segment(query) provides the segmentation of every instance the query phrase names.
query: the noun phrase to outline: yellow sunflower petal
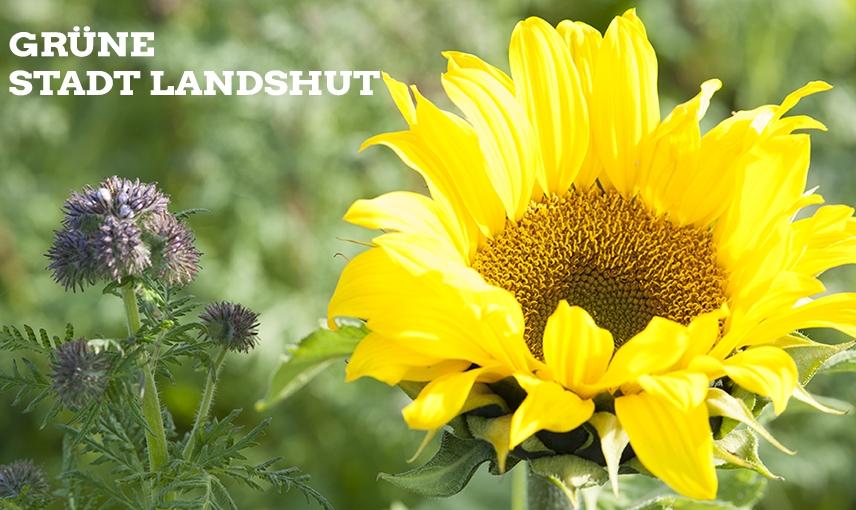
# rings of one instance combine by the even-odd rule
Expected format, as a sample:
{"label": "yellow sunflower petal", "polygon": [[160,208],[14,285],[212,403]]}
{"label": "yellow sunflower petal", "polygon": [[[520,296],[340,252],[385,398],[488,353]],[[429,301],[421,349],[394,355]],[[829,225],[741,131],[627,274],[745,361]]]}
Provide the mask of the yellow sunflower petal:
{"label": "yellow sunflower petal", "polygon": [[791,135],[767,139],[753,150],[754,161],[746,165],[740,195],[735,203],[728,208],[713,233],[718,246],[720,260],[728,268],[757,245],[759,231],[778,218],[788,213],[793,203],[800,198],[804,190],[809,162],[810,143],[807,135]]}
{"label": "yellow sunflower petal", "polygon": [[789,309],[783,310],[771,315],[757,325],[748,330],[743,337],[742,345],[756,345],[771,342],[798,329],[811,328],[831,328],[836,329],[856,339],[856,294],[850,293],[841,293],[822,297]]}
{"label": "yellow sunflower petal", "polygon": [[645,374],[639,375],[638,382],[645,392],[683,411],[699,405],[706,398],[709,380],[704,374],[698,372],[682,371],[677,371],[666,374],[649,376]]}
{"label": "yellow sunflower petal", "polygon": [[833,267],[856,262],[856,220],[853,216],[854,209],[846,206],[825,206],[818,209],[813,216],[792,223],[793,233],[793,245],[789,265],[796,272],[813,276]]}
{"label": "yellow sunflower petal", "polygon": [[491,371],[491,368],[480,368],[463,372],[446,374],[435,379],[423,388],[416,399],[402,411],[405,420],[410,427],[415,429],[430,430],[438,428],[444,425],[459,414],[468,397],[471,388],[478,378]]}
{"label": "yellow sunflower petal", "polygon": [[724,360],[723,365],[725,372],[736,384],[753,393],[770,397],[773,401],[775,413],[779,414],[784,411],[790,396],[797,381],[797,368],[792,358],[783,350],[775,347],[761,346],[740,352]]}
{"label": "yellow sunflower petal", "polygon": [[[785,113],[794,107],[799,101],[802,98],[812,94],[829,90],[833,87],[822,81],[813,81],[788,95],[771,119],[768,125],[774,127]],[[757,128],[760,126],[753,126]]]}
{"label": "yellow sunflower petal", "polygon": [[[581,89],[591,118],[592,112],[592,104],[594,93],[593,79],[602,38],[601,32],[584,23],[565,20],[558,25],[557,30],[565,42],[580,78]],[[582,189],[588,189],[600,175],[603,168],[603,165],[596,149],[594,136],[589,136],[589,142],[586,154],[574,183],[578,187]]]}
{"label": "yellow sunflower petal", "polygon": [[648,138],[659,122],[659,101],[657,91],[657,63],[655,54],[639,22],[621,17],[614,19],[607,30],[600,47],[594,79],[594,96],[591,121],[593,135],[609,179],[618,191],[629,198],[636,180],[642,142]]}
{"label": "yellow sunflower petal", "polygon": [[338,316],[345,316],[366,319],[373,317],[381,311],[408,299],[411,293],[412,275],[393,263],[385,251],[375,248],[359,254],[345,266],[335,291],[328,306],[328,327],[334,330],[338,329],[333,319]]}
{"label": "yellow sunflower petal", "polygon": [[476,276],[470,281],[463,275],[455,277],[451,268],[444,273],[440,271],[428,271],[410,280],[407,286],[408,295],[396,303],[379,310],[370,317],[367,326],[373,331],[398,342],[427,357],[433,356],[450,359],[466,360],[481,366],[486,366],[500,363],[512,369],[526,372],[540,366],[522,340],[523,318],[519,306],[507,291],[486,285],[471,269],[459,266],[457,272]]}
{"label": "yellow sunflower petal", "polygon": [[597,392],[591,388],[605,373],[614,349],[613,339],[610,332],[597,326],[589,314],[580,307],[571,307],[563,300],[548,320],[543,334],[543,346],[545,362],[553,371],[555,380],[566,388],[576,392],[585,398],[592,398]]}
{"label": "yellow sunflower petal", "polygon": [[512,449],[521,443],[527,438],[540,430],[547,430],[555,432],[567,432],[576,428],[587,421],[594,412],[594,403],[590,400],[583,400],[572,392],[566,390],[559,385],[551,381],[544,381],[527,375],[515,375],[517,380],[527,393],[526,399],[514,413],[511,424],[510,445]]}
{"label": "yellow sunflower petal", "polygon": [[475,253],[478,243],[478,225],[472,216],[467,213],[468,209],[455,184],[454,177],[455,173],[420,137],[409,131],[403,132],[387,133],[370,138],[362,145],[361,150],[371,145],[378,144],[384,145],[392,149],[404,163],[415,170],[423,176],[430,191],[432,197],[445,212],[448,217],[457,220],[457,227],[454,237],[467,247],[467,251],[470,257]]}
{"label": "yellow sunflower petal", "polygon": [[478,135],[490,179],[504,205],[507,216],[518,221],[525,210],[531,196],[536,177],[542,170],[534,134],[524,111],[516,100],[501,83],[486,72],[478,69],[460,69],[449,71],[443,75],[442,81],[449,98],[462,110]]}
{"label": "yellow sunflower petal", "polygon": [[760,322],[779,310],[791,308],[802,299],[819,294],[825,291],[823,284],[815,278],[790,271],[781,271],[772,278],[752,288],[744,295],[739,295],[733,298],[735,310],[727,323],[729,331],[717,351],[724,356],[728,351],[743,347],[741,343],[749,329],[753,328]]}
{"label": "yellow sunflower petal", "polygon": [[461,372],[471,365],[469,361],[452,360],[424,355],[411,350],[401,343],[389,340],[376,333],[371,332],[357,346],[347,365],[346,376],[346,383],[364,376],[370,376],[391,385],[397,384],[402,380],[427,381],[450,372]]}
{"label": "yellow sunflower petal", "polygon": [[699,122],[707,110],[712,94],[722,86],[720,80],[710,80],[701,85],[701,92],[693,99],[676,107],[657,129],[650,143],[646,146],[640,165],[636,186],[644,200],[660,214],[668,212],[673,221],[681,225],[693,225],[706,226],[721,213],[730,201],[734,188],[735,178],[732,172],[726,172],[721,168],[710,168],[703,165]]}
{"label": "yellow sunflower petal", "polygon": [[604,376],[596,385],[602,388],[616,388],[626,383],[634,381],[639,375],[659,372],[672,366],[682,358],[688,342],[686,328],[678,323],[659,317],[654,317],[645,329],[627,342],[617,350]]}
{"label": "yellow sunflower petal", "polygon": [[393,100],[408,123],[412,127],[416,122],[416,115],[415,106],[409,92],[407,85],[392,78],[384,71],[383,79],[388,88]]}
{"label": "yellow sunflower petal", "polygon": [[687,334],[688,338],[687,347],[681,359],[675,366],[679,369],[686,369],[694,358],[707,354],[711,350],[718,339],[720,335],[720,320],[727,316],[727,312],[724,308],[710,313],[703,314],[693,320],[688,327]]}
{"label": "yellow sunflower petal", "polygon": [[[447,217],[436,202],[425,196],[408,192],[391,192],[371,200],[358,200],[349,209],[344,218],[348,222],[371,229],[388,230],[394,230],[406,233],[421,233],[447,239],[450,245],[455,243],[451,235],[455,233],[452,226],[446,227],[454,220]],[[463,256],[466,261],[466,252],[462,252]]]}
{"label": "yellow sunflower petal", "polygon": [[506,214],[501,196],[495,189],[489,176],[481,150],[479,138],[471,126],[455,115],[442,111],[415,90],[417,101],[417,116],[420,122],[415,131],[437,156],[449,170],[447,177],[451,187],[455,189],[462,203],[484,234],[489,237],[501,232],[504,226]]}
{"label": "yellow sunflower petal", "polygon": [[704,402],[685,411],[666,403],[651,395],[641,393],[619,397],[615,401],[616,415],[630,439],[630,443],[639,459],[650,472],[664,481],[680,494],[694,499],[711,500],[716,497],[717,483],[716,474],[711,462],[713,443],[709,426],[707,408]]}
{"label": "yellow sunflower petal", "polygon": [[589,127],[588,114],[577,71],[566,46],[554,28],[539,18],[531,17],[519,23],[512,34],[510,53],[511,72],[516,86],[516,98],[524,108],[534,129],[542,158],[544,175],[539,177],[546,192],[561,195],[567,191],[576,176],[587,149],[589,141]]}
{"label": "yellow sunflower petal", "polygon": [[453,71],[459,69],[478,69],[486,72],[489,74],[508,90],[511,95],[515,95],[515,84],[507,74],[488,63],[473,55],[455,51],[446,51],[441,54],[448,59],[448,70]]}

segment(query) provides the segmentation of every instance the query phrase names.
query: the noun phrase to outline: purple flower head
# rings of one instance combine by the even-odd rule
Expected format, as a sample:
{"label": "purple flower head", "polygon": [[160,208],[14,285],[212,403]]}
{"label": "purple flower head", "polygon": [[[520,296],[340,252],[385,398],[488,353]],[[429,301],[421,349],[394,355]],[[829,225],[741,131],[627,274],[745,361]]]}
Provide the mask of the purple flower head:
{"label": "purple flower head", "polygon": [[259,325],[257,320],[260,314],[240,305],[224,301],[210,304],[205,309],[204,313],[200,315],[200,319],[207,329],[206,341],[213,341],[233,351],[249,352],[255,345],[257,341],[257,329]]}
{"label": "purple flower head", "polygon": [[102,351],[97,352],[89,348],[84,338],[61,344],[55,351],[55,361],[51,366],[54,372],[48,376],[54,380],[50,390],[55,391],[60,401],[66,408],[86,406],[101,398],[109,385],[111,377],[111,363],[106,353]]}
{"label": "purple flower head", "polygon": [[196,239],[185,223],[177,220],[167,209],[170,199],[152,184],[143,184],[114,176],[106,179],[96,187],[85,186],[82,193],[73,192],[63,207],[64,214],[63,229],[55,232],[54,242],[46,255],[51,261],[47,269],[52,270],[54,279],[75,292],[79,286],[83,291],[85,283],[94,284],[99,280],[121,282],[123,278],[137,276],[147,271],[150,276],[161,279],[172,285],[183,285],[189,283],[195,275],[200,254],[193,244]]}
{"label": "purple flower head", "polygon": [[0,499],[20,499],[18,507],[27,508],[42,508],[55,499],[50,496],[50,488],[47,482],[47,476],[40,470],[41,466],[35,466],[32,460],[18,460],[6,465],[0,465]]}
{"label": "purple flower head", "polygon": [[152,244],[155,248],[152,255],[152,265],[157,271],[158,277],[167,281],[171,284],[185,284],[192,281],[198,268],[198,262],[201,254],[194,245],[195,237],[185,222],[177,220],[172,214],[158,214],[151,217],[147,223],[146,230],[152,234],[155,240]]}
{"label": "purple flower head", "polygon": [[63,208],[66,215],[64,226],[74,228],[86,228],[94,217],[103,217],[110,216],[120,220],[133,220],[150,213],[166,213],[169,202],[168,196],[156,188],[155,183],[149,184],[143,184],[138,180],[132,181],[114,176],[106,179],[94,189],[88,185],[83,188],[83,195],[73,191],[71,198],[67,200]]}

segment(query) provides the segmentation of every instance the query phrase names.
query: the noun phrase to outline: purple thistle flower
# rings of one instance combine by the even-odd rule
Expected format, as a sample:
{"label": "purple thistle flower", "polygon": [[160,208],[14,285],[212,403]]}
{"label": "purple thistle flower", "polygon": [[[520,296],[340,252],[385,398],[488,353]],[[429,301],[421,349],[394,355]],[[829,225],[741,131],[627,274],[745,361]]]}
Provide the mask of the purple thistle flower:
{"label": "purple thistle flower", "polygon": [[61,403],[68,408],[86,406],[102,397],[110,383],[111,375],[111,363],[106,353],[102,351],[97,352],[89,348],[84,338],[61,344],[55,351],[55,361],[51,366],[54,372],[48,376],[54,379],[50,389],[55,391]]}
{"label": "purple thistle flower", "polygon": [[149,250],[141,238],[141,230],[135,223],[107,216],[99,227],[99,231],[94,235],[92,243],[95,263],[103,279],[121,281],[123,276],[138,274],[150,265]]}
{"label": "purple thistle flower", "polygon": [[152,184],[143,184],[114,176],[104,180],[97,187],[85,186],[82,194],[74,191],[63,207],[64,214],[63,229],[55,232],[54,242],[46,255],[51,261],[47,269],[52,270],[54,279],[74,291],[79,287],[84,290],[84,283],[94,284],[99,280],[122,282],[125,277],[136,276],[150,270],[149,274],[172,285],[189,283],[195,275],[200,253],[193,245],[195,238],[185,223],[177,220],[167,210],[169,198]]}
{"label": "purple thistle flower", "polygon": [[255,345],[257,341],[257,328],[259,324],[257,320],[260,314],[242,306],[242,305],[224,301],[213,303],[205,307],[205,311],[199,317],[207,329],[206,341],[213,341],[233,351],[249,352]]}
{"label": "purple thistle flower", "polygon": [[6,465],[0,465],[0,499],[13,499],[20,498],[24,508],[41,508],[54,499],[50,495],[50,488],[47,482],[47,476],[40,470],[41,466],[35,466],[32,460],[18,460]]}
{"label": "purple thistle flower", "polygon": [[71,198],[67,200],[63,208],[66,214],[65,226],[73,228],[84,228],[92,216],[111,216],[118,219],[132,220],[148,213],[166,213],[169,202],[168,196],[156,188],[155,183],[149,184],[141,184],[139,179],[132,181],[114,176],[106,179],[94,189],[88,185],[84,187],[83,194],[72,192]]}
{"label": "purple thistle flower", "polygon": [[159,214],[151,216],[146,225],[146,230],[157,236],[158,242],[152,244],[158,247],[152,254],[152,266],[158,270],[158,277],[165,280],[171,284],[185,284],[192,281],[198,268],[197,264],[201,254],[194,245],[195,237],[185,222],[177,220],[172,214]]}
{"label": "purple thistle flower", "polygon": [[95,251],[91,245],[91,241],[87,235],[80,231],[64,229],[55,232],[55,239],[47,255],[51,262],[47,269],[53,271],[53,276],[56,281],[64,286],[66,291],[71,287],[75,293],[78,285],[82,291],[84,282],[94,284],[99,274],[95,259]]}

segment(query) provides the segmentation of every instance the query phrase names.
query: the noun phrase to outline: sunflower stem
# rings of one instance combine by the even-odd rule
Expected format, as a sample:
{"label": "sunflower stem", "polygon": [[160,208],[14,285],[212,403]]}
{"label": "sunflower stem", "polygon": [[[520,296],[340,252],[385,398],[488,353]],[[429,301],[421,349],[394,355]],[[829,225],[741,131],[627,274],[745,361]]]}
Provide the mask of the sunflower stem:
{"label": "sunflower stem", "polygon": [[189,460],[195,441],[196,436],[206,420],[213,398],[218,376],[228,350],[229,349],[223,348],[215,361],[212,377],[208,378],[202,401],[201,402],[191,434],[183,451],[183,456],[185,460]]}
{"label": "sunflower stem", "polygon": [[527,485],[528,463],[526,463],[526,466],[521,466],[517,469],[512,471],[512,489],[511,510],[527,510]]}
{"label": "sunflower stem", "polygon": [[579,507],[574,508],[568,496],[560,486],[532,472],[530,467],[528,477],[527,492],[527,510],[583,510],[582,500]]}
{"label": "sunflower stem", "polygon": [[[147,351],[143,350],[141,358],[142,369],[144,374],[144,386],[140,402],[144,418],[149,427],[154,433],[146,431],[146,441],[149,459],[149,469],[153,471],[167,463],[169,458],[157,386],[149,363]],[[122,293],[128,328],[129,336],[134,336],[141,326],[136,293],[132,285],[122,286]],[[158,482],[153,482],[150,488],[153,501],[158,489]]]}

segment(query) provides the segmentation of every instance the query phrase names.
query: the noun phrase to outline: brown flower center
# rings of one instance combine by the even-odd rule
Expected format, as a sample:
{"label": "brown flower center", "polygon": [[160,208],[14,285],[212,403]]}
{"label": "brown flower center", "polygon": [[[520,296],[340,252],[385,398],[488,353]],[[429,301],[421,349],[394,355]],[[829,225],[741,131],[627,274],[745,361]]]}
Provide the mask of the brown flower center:
{"label": "brown flower center", "polygon": [[523,312],[525,323],[524,337],[532,353],[543,360],[542,338],[546,322],[561,300],[586,309],[598,326],[611,331],[617,348],[645,328],[653,317],[660,316],[686,325],[699,314],[715,310],[725,302],[725,272],[716,265],[716,249],[709,231],[674,224],[665,216],[657,217],[638,200],[627,200],[617,193],[594,189],[587,191],[570,190],[564,197],[551,196],[531,205],[518,223],[508,221],[504,231],[479,250],[472,265],[489,284],[503,288],[513,293]]}

